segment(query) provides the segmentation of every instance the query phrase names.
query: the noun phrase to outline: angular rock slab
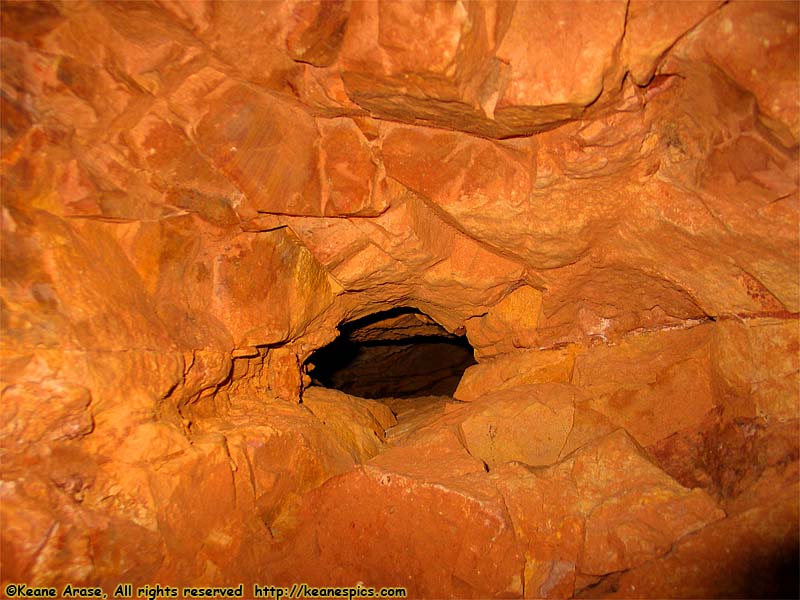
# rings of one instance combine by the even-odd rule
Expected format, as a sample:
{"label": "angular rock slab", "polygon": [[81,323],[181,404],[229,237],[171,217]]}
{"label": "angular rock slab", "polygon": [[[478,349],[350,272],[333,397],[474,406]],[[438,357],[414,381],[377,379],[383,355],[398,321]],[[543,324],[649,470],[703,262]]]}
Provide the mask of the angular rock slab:
{"label": "angular rock slab", "polygon": [[516,461],[532,466],[546,466],[555,463],[560,456],[573,426],[576,399],[581,397],[581,390],[565,384],[544,384],[539,386],[520,387],[488,394],[470,405],[469,410],[472,414],[461,422],[460,427],[465,443],[471,454],[484,460],[491,470],[505,462]]}
{"label": "angular rock slab", "polygon": [[487,478],[481,462],[469,457],[454,434],[440,430],[414,444],[393,448],[366,465],[329,481],[306,497],[297,536],[287,549],[283,563],[286,572],[276,578],[322,585],[352,585],[357,580],[371,586],[404,586],[411,597],[463,597],[484,598],[522,595],[521,560],[517,552],[514,534],[501,498]]}
{"label": "angular rock slab", "polygon": [[685,489],[648,460],[643,450],[621,429],[581,448],[561,462],[545,469],[531,469],[510,463],[491,474],[505,498],[518,538],[525,551],[525,596],[532,598],[552,597],[561,598],[571,597],[588,576],[599,576],[633,567],[668,552],[675,542],[710,523],[722,518],[724,514],[704,491]]}

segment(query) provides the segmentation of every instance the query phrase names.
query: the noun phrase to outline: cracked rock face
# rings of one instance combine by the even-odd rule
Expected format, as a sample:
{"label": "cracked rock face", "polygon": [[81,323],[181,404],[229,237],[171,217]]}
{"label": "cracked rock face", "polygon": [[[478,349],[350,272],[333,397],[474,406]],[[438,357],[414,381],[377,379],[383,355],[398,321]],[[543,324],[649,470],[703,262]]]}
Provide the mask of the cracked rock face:
{"label": "cracked rock face", "polygon": [[[797,594],[800,403],[799,5],[795,2],[293,1],[159,1],[138,3],[7,1],[0,5],[1,220],[0,580],[40,586],[135,584],[405,586],[413,597],[770,597]],[[338,380],[356,380],[359,396],[315,385],[312,355],[366,317],[372,324],[354,334],[363,342],[466,336],[475,358],[450,397],[420,374],[452,359],[394,352],[368,359]]]}

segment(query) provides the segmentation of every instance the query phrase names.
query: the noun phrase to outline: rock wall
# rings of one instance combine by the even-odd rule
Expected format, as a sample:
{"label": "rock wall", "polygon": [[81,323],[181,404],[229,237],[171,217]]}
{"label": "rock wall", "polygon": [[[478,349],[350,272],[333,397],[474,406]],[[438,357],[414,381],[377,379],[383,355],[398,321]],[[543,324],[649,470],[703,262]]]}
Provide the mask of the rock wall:
{"label": "rock wall", "polygon": [[[0,502],[2,583],[107,585],[276,583],[404,585],[414,597],[506,597],[772,595],[785,590],[785,568],[797,553],[800,272],[798,6],[796,2],[353,2],[157,1],[151,3],[5,2],[1,4],[2,216],[2,392]],[[335,339],[339,324],[397,306],[418,308],[450,332],[466,333],[478,359],[455,392],[406,437],[392,439],[396,418],[386,405],[304,385],[302,365],[312,352]]]}

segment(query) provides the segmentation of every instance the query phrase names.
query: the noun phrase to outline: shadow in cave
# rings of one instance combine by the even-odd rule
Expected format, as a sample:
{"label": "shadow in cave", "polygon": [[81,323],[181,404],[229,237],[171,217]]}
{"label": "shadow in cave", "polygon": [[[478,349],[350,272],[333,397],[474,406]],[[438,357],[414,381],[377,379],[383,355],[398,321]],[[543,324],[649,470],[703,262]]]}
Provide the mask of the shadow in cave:
{"label": "shadow in cave", "polygon": [[759,548],[741,567],[742,579],[740,588],[734,592],[744,598],[794,599],[800,597],[800,541],[795,539],[772,547]]}
{"label": "shadow in cave", "polygon": [[472,349],[465,336],[452,335],[426,315],[414,309],[399,308],[373,314],[340,326],[340,336],[330,344],[314,352],[305,364],[314,384],[340,390],[351,395],[367,398],[405,398],[425,396],[452,396],[466,368],[475,363]]}

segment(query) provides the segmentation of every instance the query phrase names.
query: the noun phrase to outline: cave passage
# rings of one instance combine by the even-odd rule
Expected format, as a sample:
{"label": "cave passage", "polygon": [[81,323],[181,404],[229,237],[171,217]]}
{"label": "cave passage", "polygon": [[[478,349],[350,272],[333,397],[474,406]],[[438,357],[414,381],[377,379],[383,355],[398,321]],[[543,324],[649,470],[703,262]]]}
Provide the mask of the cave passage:
{"label": "cave passage", "polygon": [[305,364],[314,384],[336,389],[351,395],[367,398],[404,398],[426,396],[452,396],[466,368],[475,363],[472,348],[465,337],[449,333],[429,317],[415,309],[399,308],[373,314],[340,326],[340,336],[330,344],[314,352]]}

